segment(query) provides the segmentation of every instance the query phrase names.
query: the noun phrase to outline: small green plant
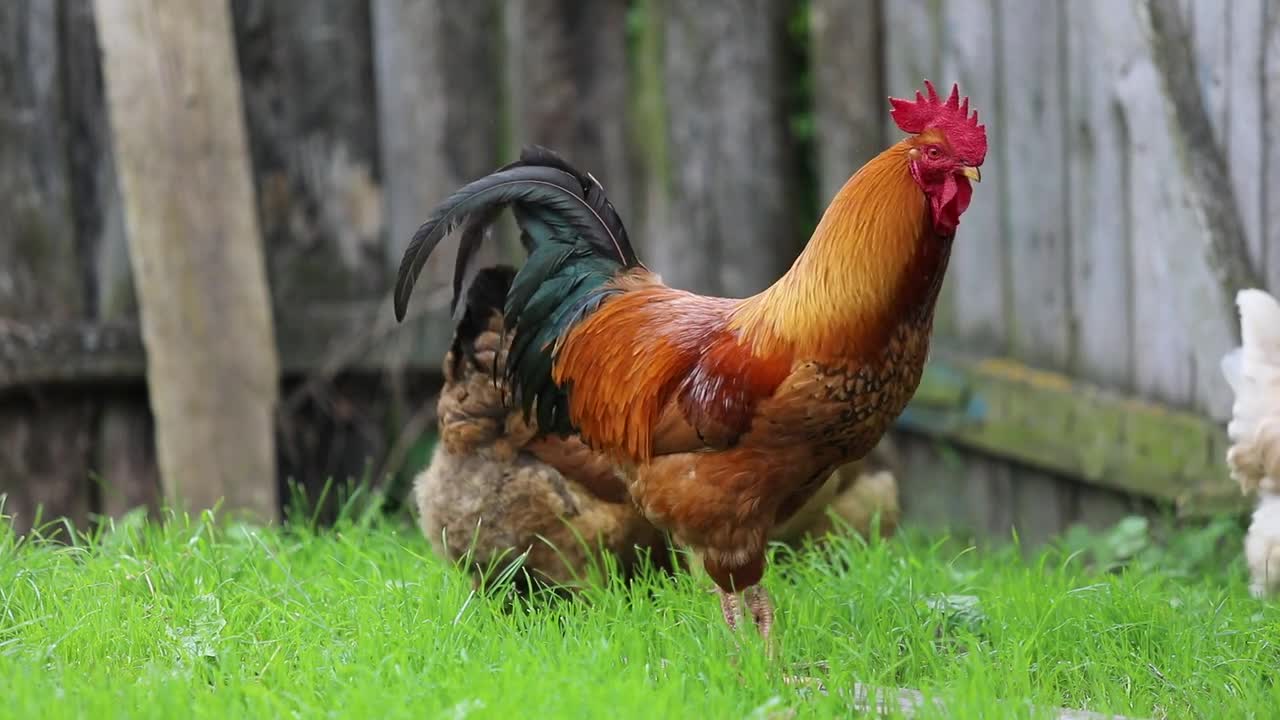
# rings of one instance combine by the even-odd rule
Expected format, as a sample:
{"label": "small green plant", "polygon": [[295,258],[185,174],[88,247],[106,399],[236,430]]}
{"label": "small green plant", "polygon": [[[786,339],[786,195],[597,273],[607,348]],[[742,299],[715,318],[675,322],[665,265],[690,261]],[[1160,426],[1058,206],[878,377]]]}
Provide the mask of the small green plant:
{"label": "small green plant", "polygon": [[1172,520],[1153,521],[1143,516],[1134,515],[1125,518],[1110,528],[1099,532],[1080,527],[1073,527],[1057,545],[1062,551],[1095,571],[1112,572],[1138,567],[1180,578],[1192,578],[1220,573],[1225,568],[1233,567],[1242,547],[1243,528],[1237,517],[1219,517],[1200,524],[1177,528]]}

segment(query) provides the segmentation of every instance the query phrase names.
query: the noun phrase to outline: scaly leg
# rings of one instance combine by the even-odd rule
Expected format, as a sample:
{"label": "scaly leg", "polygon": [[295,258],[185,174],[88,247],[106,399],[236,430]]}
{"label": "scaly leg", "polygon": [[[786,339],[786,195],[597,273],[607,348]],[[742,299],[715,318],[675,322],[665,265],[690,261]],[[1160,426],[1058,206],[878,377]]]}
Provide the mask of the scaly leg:
{"label": "scaly leg", "polygon": [[744,593],[744,599],[752,615],[755,624],[764,642],[766,656],[772,659],[774,655],[774,646],[771,636],[771,631],[774,619],[774,609],[770,598],[766,590],[760,584],[749,587]]}
{"label": "scaly leg", "polygon": [[774,609],[770,598],[763,586],[758,584],[750,587],[744,592],[744,598],[758,630],[767,643],[769,639],[771,629],[774,619]]}
{"label": "scaly leg", "polygon": [[726,592],[718,587],[715,589],[719,593],[724,620],[731,630],[737,631],[739,626],[739,622],[742,617],[741,608],[737,594]]}

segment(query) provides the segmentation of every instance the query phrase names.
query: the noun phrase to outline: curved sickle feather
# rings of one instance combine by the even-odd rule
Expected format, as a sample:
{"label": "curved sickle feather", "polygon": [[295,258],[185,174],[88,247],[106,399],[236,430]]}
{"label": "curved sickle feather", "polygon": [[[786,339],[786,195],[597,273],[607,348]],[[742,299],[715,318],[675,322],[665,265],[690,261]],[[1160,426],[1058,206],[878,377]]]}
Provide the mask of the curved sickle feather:
{"label": "curved sickle feather", "polygon": [[442,203],[414,235],[401,262],[394,292],[394,307],[397,320],[402,322],[414,286],[427,260],[443,238],[470,215],[496,206],[501,207],[514,202],[528,201],[540,194],[547,196],[539,199],[545,202],[564,202],[569,198],[588,208],[573,177],[557,169],[521,167],[480,178],[463,187]]}
{"label": "curved sickle feather", "polygon": [[587,238],[608,239],[601,249],[615,254],[626,265],[638,264],[628,239],[621,232],[621,224],[598,184],[592,181],[585,191],[581,179],[557,167],[523,165],[493,173],[461,188],[440,205],[414,235],[401,262],[394,293],[394,307],[397,320],[403,321],[410,296],[425,263],[442,239],[469,217],[483,213],[468,227],[455,272],[455,303],[460,284],[464,283],[467,264],[474,255],[483,236],[483,227],[494,220],[501,209],[512,204],[540,205],[552,210],[569,226],[575,227]]}

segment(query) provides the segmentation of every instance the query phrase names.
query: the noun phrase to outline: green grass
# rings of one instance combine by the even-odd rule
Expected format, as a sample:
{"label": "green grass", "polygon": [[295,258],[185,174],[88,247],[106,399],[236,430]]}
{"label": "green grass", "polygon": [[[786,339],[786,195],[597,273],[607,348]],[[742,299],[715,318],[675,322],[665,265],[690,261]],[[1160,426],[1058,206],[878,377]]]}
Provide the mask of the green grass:
{"label": "green grass", "polygon": [[[1176,535],[1159,547],[1133,522],[1106,537],[1074,536],[1061,548],[1026,557],[1016,549],[972,549],[910,531],[887,543],[836,542],[827,553],[779,551],[767,580],[779,609],[779,665],[769,665],[755,643],[738,650],[719,618],[716,599],[689,575],[646,574],[630,587],[606,577],[575,602],[544,597],[520,602],[498,590],[476,595],[466,575],[436,560],[414,528],[386,520],[343,521],[333,530],[226,528],[176,515],[165,523],[124,522],[68,545],[18,540],[0,527],[0,688],[7,717],[330,717],[483,718],[529,717],[742,718],[847,716],[851,682],[918,688],[947,701],[957,717],[1034,717],[1028,702],[1157,717],[1271,717],[1280,700],[1273,678],[1280,663],[1280,610],[1249,597],[1234,529]],[[780,668],[820,678],[827,692],[786,684]]]}

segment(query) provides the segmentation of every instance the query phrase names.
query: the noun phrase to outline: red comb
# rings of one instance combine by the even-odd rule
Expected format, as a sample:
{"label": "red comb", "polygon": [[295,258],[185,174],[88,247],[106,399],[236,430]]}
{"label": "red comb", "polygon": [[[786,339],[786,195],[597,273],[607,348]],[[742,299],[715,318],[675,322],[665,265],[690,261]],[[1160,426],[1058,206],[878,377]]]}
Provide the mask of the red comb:
{"label": "red comb", "polygon": [[940,99],[933,84],[927,78],[924,83],[928,98],[917,91],[914,101],[895,98],[889,98],[892,109],[890,114],[900,129],[907,133],[918,134],[929,128],[937,128],[944,133],[957,155],[976,165],[982,163],[986,150],[985,126],[978,123],[978,114],[976,110],[969,114],[969,98],[960,98],[958,85],[954,84],[950,94],[945,103]]}

